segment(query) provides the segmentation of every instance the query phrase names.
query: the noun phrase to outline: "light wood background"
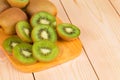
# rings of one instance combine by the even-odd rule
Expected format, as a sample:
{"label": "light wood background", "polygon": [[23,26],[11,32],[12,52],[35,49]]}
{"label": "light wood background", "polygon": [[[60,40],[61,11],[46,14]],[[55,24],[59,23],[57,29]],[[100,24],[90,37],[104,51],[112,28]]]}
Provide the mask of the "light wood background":
{"label": "light wood background", "polygon": [[75,59],[68,62],[49,69],[43,71],[32,73],[24,73],[20,72],[13,67],[3,53],[0,50],[0,80],[120,80],[120,0],[51,0],[56,6],[58,10],[58,15],[62,20],[63,22],[70,23],[77,25],[81,30],[80,40],[81,40],[83,47],[83,49],[81,55]]}

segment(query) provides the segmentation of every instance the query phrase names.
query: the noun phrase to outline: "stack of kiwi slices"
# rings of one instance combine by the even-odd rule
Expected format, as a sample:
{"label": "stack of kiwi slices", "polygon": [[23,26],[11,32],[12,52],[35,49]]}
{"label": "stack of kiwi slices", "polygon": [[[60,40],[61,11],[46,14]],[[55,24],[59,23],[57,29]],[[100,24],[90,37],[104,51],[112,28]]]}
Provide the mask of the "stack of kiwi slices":
{"label": "stack of kiwi slices", "polygon": [[[23,15],[23,19],[17,20],[17,22],[13,22],[16,21],[12,18],[13,17],[17,19],[14,15],[11,17],[10,16],[5,16],[7,15],[7,11],[2,13],[2,16],[4,16],[4,20],[2,17],[0,20],[1,22],[5,22],[5,17],[7,22],[9,22],[9,20],[13,20],[8,24],[7,24],[5,28],[1,25],[4,25],[4,23],[0,24],[1,28],[6,32],[6,29],[8,29],[8,25],[11,25],[11,27],[9,27],[9,29],[6,34],[12,35],[5,40],[4,39],[3,46],[4,50],[8,53],[9,56],[13,56],[19,63],[26,65],[34,64],[40,62],[50,62],[56,59],[59,54],[60,50],[60,49],[56,43],[58,42],[56,41],[71,41],[79,37],[80,33],[80,29],[76,26],[72,24],[68,23],[62,23],[58,24],[57,19],[56,21],[57,10],[54,4],[53,4],[48,0],[11,0],[7,0],[11,7],[15,7],[22,11],[22,15],[23,13],[25,15],[25,19]],[[14,12],[15,13],[19,15],[21,15],[20,13]],[[7,20],[7,18],[11,18],[10,19]],[[15,11],[14,9],[11,11]],[[47,4],[47,9],[46,7]],[[9,12],[8,15],[10,14]],[[51,9],[48,9],[49,8]],[[13,31],[15,32],[12,32]],[[9,33],[10,32],[12,33]]]}

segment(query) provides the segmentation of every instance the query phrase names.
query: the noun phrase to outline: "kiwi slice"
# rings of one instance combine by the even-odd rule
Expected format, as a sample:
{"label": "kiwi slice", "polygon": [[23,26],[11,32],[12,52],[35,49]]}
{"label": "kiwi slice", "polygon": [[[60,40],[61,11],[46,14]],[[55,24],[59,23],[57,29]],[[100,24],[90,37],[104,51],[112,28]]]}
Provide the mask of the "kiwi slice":
{"label": "kiwi slice", "polygon": [[23,8],[29,3],[29,0],[7,0],[8,2],[12,7]]}
{"label": "kiwi slice", "polygon": [[67,23],[61,23],[63,24],[59,24],[57,28],[57,32],[60,37],[64,40],[68,40],[66,41],[72,40],[76,38],[80,35],[80,30],[77,26]]}
{"label": "kiwi slice", "polygon": [[42,40],[44,41],[39,41],[34,43],[32,48],[33,54],[34,57],[38,60],[42,62],[49,62],[55,59],[59,53],[59,49],[56,44],[52,42],[47,40]]}
{"label": "kiwi slice", "polygon": [[32,42],[31,35],[32,28],[28,22],[26,21],[19,21],[16,25],[16,32],[17,34],[21,39],[22,40],[25,42]]}
{"label": "kiwi slice", "polygon": [[49,40],[53,42],[55,42],[57,39],[57,34],[55,30],[49,26],[47,25],[38,25],[40,26],[35,26],[37,27],[33,28],[31,35],[33,41],[35,42],[36,41],[45,40]]}
{"label": "kiwi slice", "polygon": [[51,27],[55,28],[56,26],[56,18],[54,16],[47,12],[42,11],[40,12],[39,12],[33,15],[31,19],[30,18],[30,22],[33,28],[34,27],[35,27],[41,24],[53,26]]}
{"label": "kiwi slice", "polygon": [[13,36],[9,37],[6,39],[5,40],[3,43],[3,48],[10,54],[11,54],[14,47],[19,44],[23,42],[18,36]]}
{"label": "kiwi slice", "polygon": [[27,43],[23,43],[19,44],[13,48],[13,55],[16,60],[23,64],[32,64],[36,62],[37,61],[33,56],[32,49],[32,45],[31,45]]}

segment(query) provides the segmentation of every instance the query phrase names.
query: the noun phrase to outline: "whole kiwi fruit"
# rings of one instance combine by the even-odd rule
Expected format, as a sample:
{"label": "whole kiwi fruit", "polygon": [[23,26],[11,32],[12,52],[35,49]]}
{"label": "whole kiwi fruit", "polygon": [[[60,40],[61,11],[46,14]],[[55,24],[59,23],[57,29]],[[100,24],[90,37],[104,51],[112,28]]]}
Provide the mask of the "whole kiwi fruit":
{"label": "whole kiwi fruit", "polygon": [[0,14],[0,25],[3,30],[6,34],[12,34],[16,33],[15,28],[15,24],[19,21],[23,20],[27,20],[27,16],[22,10],[18,8],[12,7],[13,8],[9,8],[4,11]]}
{"label": "whole kiwi fruit", "polygon": [[6,0],[0,0],[0,13],[6,9],[10,7],[10,6]]}
{"label": "whole kiwi fruit", "polygon": [[30,0],[30,2],[26,8],[27,13],[31,16],[36,13],[40,11],[45,11],[55,16],[57,15],[57,9],[55,5],[51,2],[48,0]]}

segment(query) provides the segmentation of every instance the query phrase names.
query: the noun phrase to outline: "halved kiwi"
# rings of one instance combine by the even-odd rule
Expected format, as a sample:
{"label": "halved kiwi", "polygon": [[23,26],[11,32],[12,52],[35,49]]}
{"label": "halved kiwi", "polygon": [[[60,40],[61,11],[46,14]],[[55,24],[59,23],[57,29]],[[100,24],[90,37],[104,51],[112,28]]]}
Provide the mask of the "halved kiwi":
{"label": "halved kiwi", "polygon": [[55,42],[57,39],[57,35],[55,30],[49,26],[47,25],[38,25],[40,26],[35,26],[37,27],[33,28],[31,35],[32,39],[34,42],[44,40],[49,40],[53,42]]}
{"label": "halved kiwi", "polygon": [[28,22],[26,21],[19,21],[16,25],[16,32],[17,34],[21,39],[22,40],[25,42],[32,42],[31,35],[32,28]]}
{"label": "halved kiwi", "polygon": [[58,34],[63,40],[67,40],[67,41],[75,39],[80,35],[80,30],[77,26],[67,23],[61,23],[63,24],[59,24],[56,29]]}
{"label": "halved kiwi", "polygon": [[10,37],[9,37],[6,39],[5,40],[2,45],[3,45],[3,48],[10,54],[11,54],[14,47],[19,44],[23,42],[18,36],[12,36]]}
{"label": "halved kiwi", "polygon": [[12,7],[23,8],[29,3],[29,0],[7,0],[8,2]]}
{"label": "halved kiwi", "polygon": [[23,64],[27,64],[25,65],[29,64],[32,64],[36,62],[37,61],[33,56],[32,49],[32,45],[31,45],[27,43],[22,43],[20,44],[19,44],[13,48],[13,55],[16,60]]}
{"label": "halved kiwi", "polygon": [[56,44],[51,42],[52,41],[44,40],[42,41],[36,42],[34,43],[32,48],[33,52],[33,56],[39,61],[44,62],[49,62],[53,60],[57,57],[59,53],[59,49]]}
{"label": "halved kiwi", "polygon": [[34,14],[30,20],[30,22],[33,28],[34,27],[35,27],[41,24],[48,25],[49,25],[55,28],[56,26],[56,18],[52,15],[50,13],[42,11],[43,12],[39,12],[35,14]]}

